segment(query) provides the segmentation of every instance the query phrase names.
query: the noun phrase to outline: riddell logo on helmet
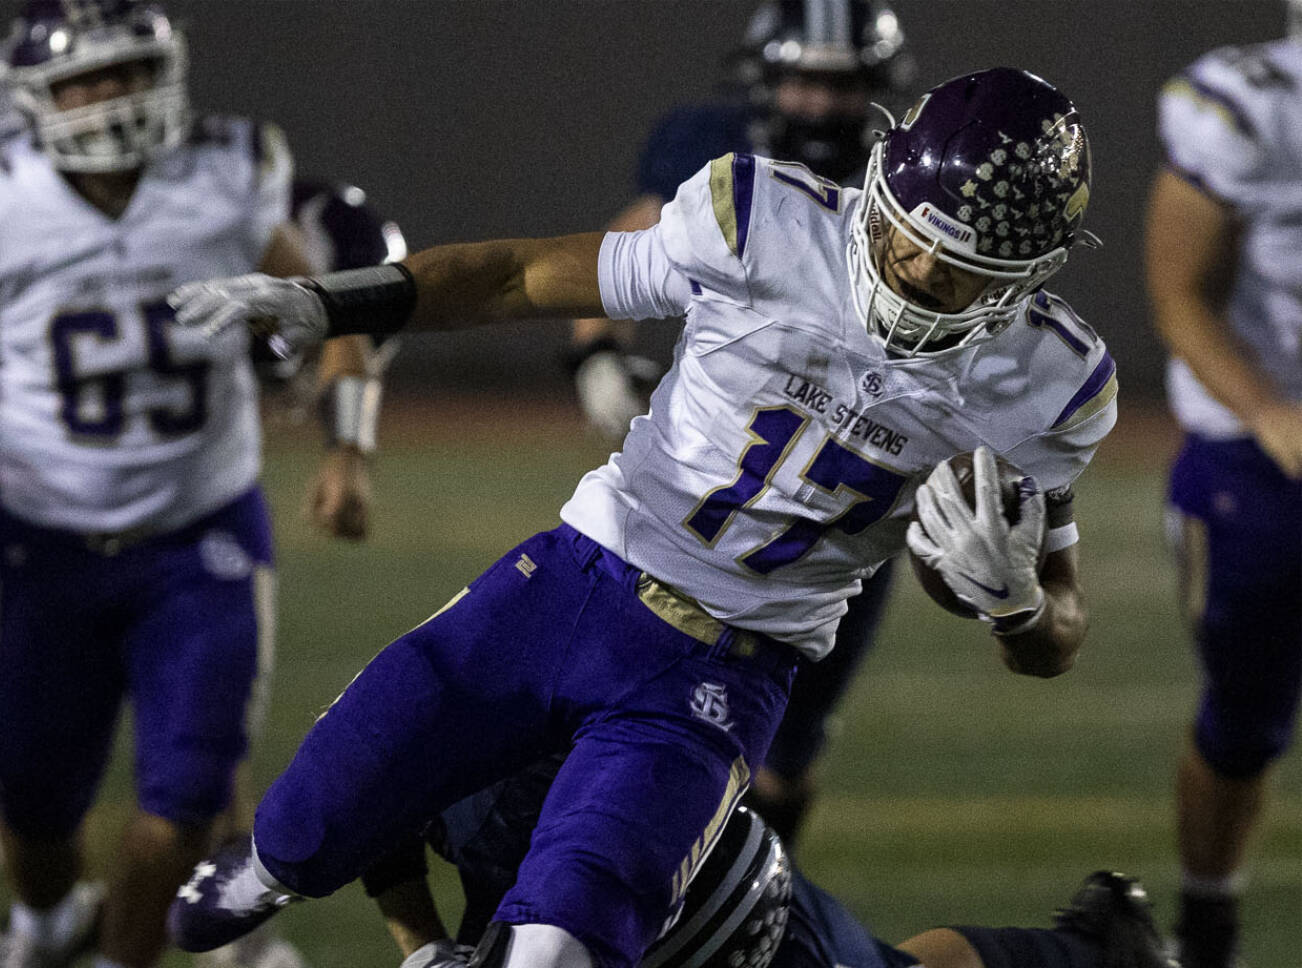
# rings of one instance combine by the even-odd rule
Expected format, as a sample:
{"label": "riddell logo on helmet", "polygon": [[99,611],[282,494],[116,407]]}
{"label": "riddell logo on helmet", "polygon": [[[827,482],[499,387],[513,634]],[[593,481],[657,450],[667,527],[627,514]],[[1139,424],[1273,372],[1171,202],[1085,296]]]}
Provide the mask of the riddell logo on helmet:
{"label": "riddell logo on helmet", "polygon": [[969,250],[973,248],[977,234],[973,229],[958,222],[938,211],[928,203],[923,203],[911,213],[916,218],[938,230],[959,246]]}

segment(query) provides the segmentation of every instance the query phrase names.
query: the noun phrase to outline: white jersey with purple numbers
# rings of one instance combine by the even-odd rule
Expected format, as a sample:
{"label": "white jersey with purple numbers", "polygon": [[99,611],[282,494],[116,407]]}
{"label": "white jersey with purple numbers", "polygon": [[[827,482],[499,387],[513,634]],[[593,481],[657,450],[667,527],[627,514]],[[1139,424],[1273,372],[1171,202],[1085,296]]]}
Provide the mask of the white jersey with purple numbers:
{"label": "white jersey with purple numbers", "polygon": [[[1171,169],[1234,209],[1241,226],[1239,258],[1226,313],[1234,332],[1254,361],[1291,399],[1302,400],[1302,42],[1282,40],[1257,46],[1216,49],[1166,84],[1159,99],[1159,129]],[[1236,416],[1211,396],[1182,361],[1174,358],[1168,368],[1168,391],[1176,417],[1185,428],[1219,440],[1248,434]]]}
{"label": "white jersey with purple numbers", "polygon": [[259,471],[260,441],[256,383],[248,360],[248,335],[238,326],[213,339],[175,326],[164,296],[182,282],[248,273],[259,266],[275,226],[288,218],[291,163],[280,132],[243,121],[226,120],[201,123],[191,141],[148,166],[125,213],[114,220],[84,201],[26,137],[6,147],[0,173],[0,501],[14,515],[40,525],[86,532],[175,529],[221,506],[251,487]]}
{"label": "white jersey with purple numbers", "polygon": [[1060,300],[1043,292],[1027,302],[1018,320],[994,339],[925,359],[894,360],[868,335],[853,305],[845,252],[861,192],[816,179],[805,167],[738,154],[718,158],[682,186],[654,229],[608,235],[601,252],[602,297],[615,318],[686,308],[686,324],[672,369],[654,393],[650,413],[634,420],[621,452],[584,478],[561,514],[565,521],[652,575],[693,597],[721,620],[786,641],[816,659],[828,652],[846,600],[883,561],[901,551],[916,486],[937,462],[985,443],[1036,477],[1044,489],[1063,487],[1076,479],[1115,420],[1115,367],[1101,340]]}

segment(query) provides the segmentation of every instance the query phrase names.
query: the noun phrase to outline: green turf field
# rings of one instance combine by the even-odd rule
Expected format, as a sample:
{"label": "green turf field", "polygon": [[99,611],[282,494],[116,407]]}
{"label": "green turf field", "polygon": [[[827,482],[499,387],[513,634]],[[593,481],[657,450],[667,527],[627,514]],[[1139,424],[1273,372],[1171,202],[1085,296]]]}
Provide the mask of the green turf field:
{"label": "green turf field", "polygon": [[[1163,926],[1169,925],[1176,871],[1169,797],[1176,753],[1194,693],[1194,669],[1173,603],[1173,576],[1161,544],[1161,468],[1170,438],[1138,423],[1104,450],[1079,487],[1078,510],[1094,628],[1075,670],[1049,682],[1017,678],[1003,671],[983,630],[932,607],[904,573],[876,653],[850,697],[822,772],[823,790],[798,856],[809,874],[843,898],[883,936],[897,940],[937,922],[1042,923],[1088,871],[1106,865],[1142,875],[1155,896]],[[265,785],[286,762],[314,717],[384,643],[422,620],[517,539],[556,523],[556,511],[580,473],[605,457],[605,449],[579,432],[576,415],[552,410],[538,421],[524,402],[484,414],[453,406],[386,424],[386,444],[374,474],[379,507],[373,542],[343,549],[306,531],[298,508],[316,446],[314,430],[272,434],[266,482],[278,517],[281,592],[280,657],[270,721],[255,758],[255,777]],[[1248,962],[1251,968],[1298,968],[1302,963],[1302,756],[1293,755],[1279,775],[1246,900]],[[279,922],[319,968],[395,968],[397,959],[362,892],[354,886],[332,898],[289,910]],[[112,864],[106,836],[123,815],[129,769],[121,755],[89,832],[97,868]],[[445,870],[440,896],[455,897]],[[166,968],[186,963],[180,955],[169,955]]]}

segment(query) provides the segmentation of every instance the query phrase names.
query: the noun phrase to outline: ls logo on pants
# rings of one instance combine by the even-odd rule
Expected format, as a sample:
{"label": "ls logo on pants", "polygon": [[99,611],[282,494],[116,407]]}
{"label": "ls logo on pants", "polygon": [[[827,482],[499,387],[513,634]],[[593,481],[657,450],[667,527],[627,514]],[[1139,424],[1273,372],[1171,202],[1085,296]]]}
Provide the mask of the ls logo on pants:
{"label": "ls logo on pants", "polygon": [[731,730],[734,724],[729,720],[730,714],[727,700],[726,689],[723,685],[711,682],[701,682],[693,691],[690,706],[691,711],[694,716],[723,730]]}

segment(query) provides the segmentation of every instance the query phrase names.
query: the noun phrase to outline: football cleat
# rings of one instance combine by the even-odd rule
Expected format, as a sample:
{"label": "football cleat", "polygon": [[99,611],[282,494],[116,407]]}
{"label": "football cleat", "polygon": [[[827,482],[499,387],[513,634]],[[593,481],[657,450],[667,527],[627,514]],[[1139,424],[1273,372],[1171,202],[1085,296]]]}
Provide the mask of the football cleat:
{"label": "football cleat", "polygon": [[1060,931],[1077,933],[1098,943],[1101,949],[1099,968],[1180,968],[1179,962],[1167,955],[1153,920],[1150,899],[1138,880],[1115,872],[1097,871],[1087,878],[1066,906],[1054,913],[1055,928]]}
{"label": "football cleat", "polygon": [[296,898],[270,889],[265,889],[251,896],[246,886],[255,879],[251,837],[247,833],[197,865],[190,878],[178,891],[168,910],[167,919],[168,934],[180,949],[194,953],[208,952],[232,943],[249,934]]}
{"label": "football cleat", "polygon": [[66,939],[62,944],[48,944],[12,924],[9,931],[0,942],[0,968],[64,968],[95,945],[105,891],[101,883],[78,882],[73,888],[65,902],[66,922],[63,926]]}

